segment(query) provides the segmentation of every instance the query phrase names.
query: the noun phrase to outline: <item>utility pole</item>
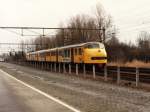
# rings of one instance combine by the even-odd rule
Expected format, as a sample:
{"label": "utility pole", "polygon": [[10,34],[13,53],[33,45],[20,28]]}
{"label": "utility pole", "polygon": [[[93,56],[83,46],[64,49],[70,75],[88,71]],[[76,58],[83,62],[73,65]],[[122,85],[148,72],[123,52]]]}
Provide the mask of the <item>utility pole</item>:
{"label": "utility pole", "polygon": [[105,28],[102,29],[103,33],[103,38],[102,42],[105,43],[106,37],[105,32]]}

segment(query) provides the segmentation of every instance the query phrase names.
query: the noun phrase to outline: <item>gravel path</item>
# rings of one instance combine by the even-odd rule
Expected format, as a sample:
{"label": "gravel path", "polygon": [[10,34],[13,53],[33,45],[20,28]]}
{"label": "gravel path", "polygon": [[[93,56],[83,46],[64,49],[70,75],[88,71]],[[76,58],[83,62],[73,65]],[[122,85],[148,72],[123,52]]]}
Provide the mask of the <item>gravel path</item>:
{"label": "gravel path", "polygon": [[94,81],[86,79],[79,78],[74,76],[65,75],[63,74],[53,73],[46,71],[39,70],[32,68],[17,65],[5,63],[0,63],[1,69],[22,80],[42,90],[43,91],[56,97],[79,109],[84,112],[150,112],[150,93],[145,91],[122,87],[105,83],[98,81]]}

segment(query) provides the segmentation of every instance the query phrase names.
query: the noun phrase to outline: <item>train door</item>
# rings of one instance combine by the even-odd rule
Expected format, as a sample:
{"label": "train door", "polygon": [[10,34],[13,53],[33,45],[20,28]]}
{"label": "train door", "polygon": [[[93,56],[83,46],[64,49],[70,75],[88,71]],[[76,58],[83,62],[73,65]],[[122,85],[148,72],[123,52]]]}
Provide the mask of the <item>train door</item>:
{"label": "train door", "polygon": [[78,49],[78,53],[79,57],[78,55],[79,60],[79,63],[82,63],[83,61],[83,49],[84,48],[80,47]]}

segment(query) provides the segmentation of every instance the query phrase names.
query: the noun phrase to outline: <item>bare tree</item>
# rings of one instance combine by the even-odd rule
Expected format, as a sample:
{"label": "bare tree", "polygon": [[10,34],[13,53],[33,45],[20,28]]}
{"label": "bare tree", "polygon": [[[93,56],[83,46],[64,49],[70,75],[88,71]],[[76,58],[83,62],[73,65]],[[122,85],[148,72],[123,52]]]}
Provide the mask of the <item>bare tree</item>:
{"label": "bare tree", "polygon": [[150,34],[149,33],[144,31],[145,32],[141,32],[139,35],[138,40],[137,38],[138,47],[144,50],[149,49],[150,49]]}
{"label": "bare tree", "polygon": [[140,32],[140,33],[137,40],[138,51],[139,51],[138,59],[142,60],[146,62],[150,61],[150,34],[149,33],[144,31],[145,32]]}
{"label": "bare tree", "polygon": [[103,29],[105,30],[105,34],[104,36],[104,32],[100,32],[100,37],[99,35],[100,40],[104,41],[105,43],[106,38],[109,37],[109,34],[114,33],[116,33],[112,26],[113,26],[112,21],[112,17],[109,15],[107,15],[103,7],[100,3],[97,3],[96,6],[95,13],[95,17],[96,25],[98,28]]}

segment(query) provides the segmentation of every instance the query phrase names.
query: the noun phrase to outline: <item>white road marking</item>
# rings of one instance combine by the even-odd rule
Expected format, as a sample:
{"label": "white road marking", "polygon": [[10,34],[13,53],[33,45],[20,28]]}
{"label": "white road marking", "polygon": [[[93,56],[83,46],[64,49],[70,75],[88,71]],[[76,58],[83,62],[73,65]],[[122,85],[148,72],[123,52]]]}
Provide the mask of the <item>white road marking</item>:
{"label": "white road marking", "polygon": [[20,80],[19,80],[11,75],[7,73],[0,69],[0,72],[4,73],[4,74],[13,79],[27,87],[37,92],[50,99],[64,106],[65,107],[66,107],[74,112],[82,112],[80,110],[76,109],[73,107],[60,100],[55,98],[52,96],[46,93],[41,91],[42,90],[37,89],[34,87],[30,85],[29,85],[26,83]]}

